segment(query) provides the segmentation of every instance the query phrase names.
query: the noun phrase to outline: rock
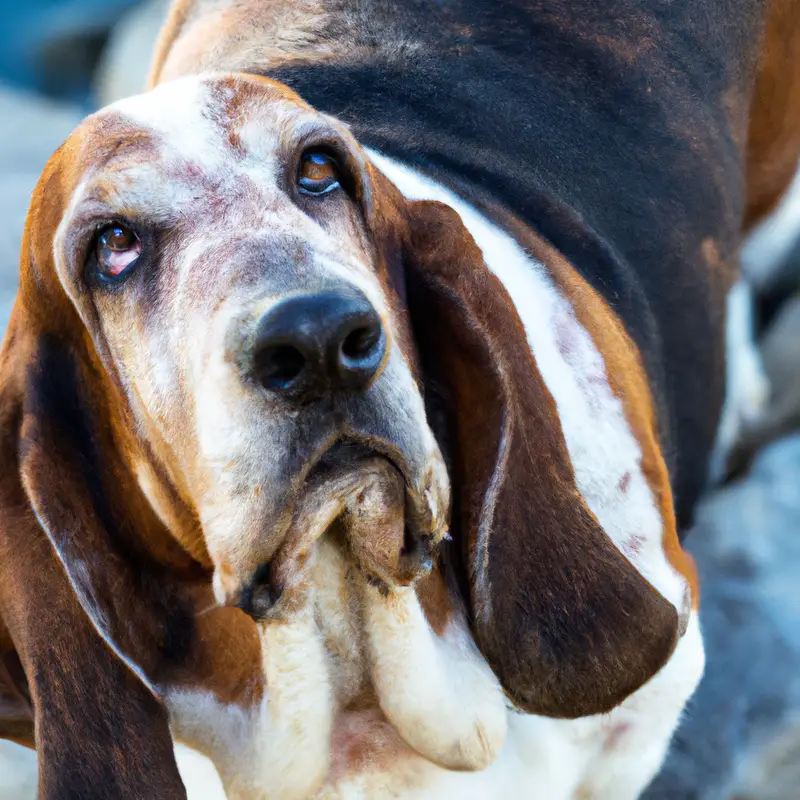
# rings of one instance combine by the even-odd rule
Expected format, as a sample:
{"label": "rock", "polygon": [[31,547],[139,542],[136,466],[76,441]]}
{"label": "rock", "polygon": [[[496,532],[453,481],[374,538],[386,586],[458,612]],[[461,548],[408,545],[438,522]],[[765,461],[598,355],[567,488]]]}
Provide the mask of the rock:
{"label": "rock", "polygon": [[36,796],[37,774],[36,752],[0,738],[0,800],[35,800]]}
{"label": "rock", "polygon": [[[685,715],[664,768],[644,796],[648,800],[724,800],[737,796],[737,782],[742,763],[758,763],[760,748],[780,734],[800,710],[800,600],[797,589],[800,561],[800,434],[795,434],[766,447],[756,458],[748,477],[711,495],[703,503],[686,545],[697,561],[701,582],[701,617],[708,660],[706,674]],[[784,795],[784,800],[800,797],[800,789],[796,795]]]}
{"label": "rock", "polygon": [[[774,321],[765,334],[761,344],[761,350],[765,368],[774,394],[779,398],[792,391],[796,377],[800,372],[800,292],[796,292],[784,301]],[[797,254],[797,268],[800,273],[800,252]]]}
{"label": "rock", "polygon": [[796,800],[800,795],[800,718],[796,717],[787,723],[777,736],[769,739],[749,758],[740,767],[732,794],[733,800]]}

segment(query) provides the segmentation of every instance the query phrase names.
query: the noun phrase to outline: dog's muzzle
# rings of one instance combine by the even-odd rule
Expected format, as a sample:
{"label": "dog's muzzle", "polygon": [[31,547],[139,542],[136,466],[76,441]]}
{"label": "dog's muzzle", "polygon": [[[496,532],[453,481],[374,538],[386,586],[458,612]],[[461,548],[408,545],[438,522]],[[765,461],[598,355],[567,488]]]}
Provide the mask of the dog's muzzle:
{"label": "dog's muzzle", "polygon": [[[284,297],[250,323],[235,323],[227,340],[245,383],[266,401],[264,410],[275,433],[264,449],[271,454],[265,465],[265,490],[253,504],[253,527],[229,551],[236,558],[231,569],[225,569],[226,555],[222,554],[215,579],[218,600],[237,605],[258,620],[289,613],[303,589],[316,541],[330,530],[370,582],[387,588],[408,585],[431,569],[434,548],[444,536],[449,502],[449,484],[442,459],[427,423],[421,398],[408,363],[389,335],[377,310],[358,288],[339,286]],[[258,452],[263,444],[254,440],[252,452]]]}

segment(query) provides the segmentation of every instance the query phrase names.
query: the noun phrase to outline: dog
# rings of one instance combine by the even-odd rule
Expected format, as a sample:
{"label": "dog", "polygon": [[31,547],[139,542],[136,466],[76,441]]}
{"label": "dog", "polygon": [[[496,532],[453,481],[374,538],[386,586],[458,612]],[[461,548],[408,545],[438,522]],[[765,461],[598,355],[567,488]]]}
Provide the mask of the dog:
{"label": "dog", "polygon": [[788,131],[800,99],[764,92],[795,46],[784,22],[792,4],[683,4],[664,12],[644,2],[543,9],[527,3],[365,4],[178,2],[157,46],[150,91],[90,116],[52,158],[33,196],[23,243],[20,290],[2,351],[0,511],[3,735],[38,748],[42,797],[183,797],[171,742],[180,739],[213,759],[229,797],[455,797],[636,798],[655,774],[704,667],[695,572],[680,542],[707,470],[723,399],[725,305],[742,231],[790,181],[756,123],[781,108]]}

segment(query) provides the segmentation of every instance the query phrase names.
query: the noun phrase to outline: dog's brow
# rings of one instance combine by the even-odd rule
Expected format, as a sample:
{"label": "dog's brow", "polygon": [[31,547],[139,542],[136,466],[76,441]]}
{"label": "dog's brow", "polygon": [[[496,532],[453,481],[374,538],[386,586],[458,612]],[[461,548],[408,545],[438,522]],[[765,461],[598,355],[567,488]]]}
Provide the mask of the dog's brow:
{"label": "dog's brow", "polygon": [[189,181],[181,181],[171,177],[167,183],[163,178],[163,171],[158,164],[140,161],[133,162],[118,170],[104,171],[77,193],[75,207],[81,216],[120,214],[130,218],[145,218],[152,224],[175,222],[181,215],[182,209],[188,209],[196,195]]}
{"label": "dog's brow", "polygon": [[124,99],[108,107],[101,113],[105,115],[117,113],[126,121],[145,132],[149,132],[167,157],[178,154],[187,161],[203,164],[206,169],[219,164],[223,157],[223,149],[219,146],[225,132],[214,117],[212,107],[216,102],[205,82],[195,79],[181,79],[172,83],[166,84],[147,94]]}

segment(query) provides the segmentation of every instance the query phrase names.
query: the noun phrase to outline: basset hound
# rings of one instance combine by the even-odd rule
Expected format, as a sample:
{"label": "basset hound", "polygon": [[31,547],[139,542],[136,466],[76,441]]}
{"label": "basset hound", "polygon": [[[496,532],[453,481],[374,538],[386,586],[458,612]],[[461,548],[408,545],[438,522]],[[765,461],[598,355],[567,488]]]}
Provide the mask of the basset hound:
{"label": "basset hound", "polygon": [[184,798],[172,741],[183,741],[213,759],[229,798],[509,798],[621,800],[638,797],[657,770],[704,666],[695,572],[679,541],[704,477],[722,402],[724,309],[745,214],[783,189],[774,151],[746,134],[757,114],[798,121],[798,92],[761,99],[795,45],[782,25],[769,59],[759,59],[760,2],[569,3],[205,1],[176,3],[156,51],[152,90],[92,114],[53,157],[34,192],[22,248],[20,289],[0,359],[0,734],[38,748],[41,798]]}

